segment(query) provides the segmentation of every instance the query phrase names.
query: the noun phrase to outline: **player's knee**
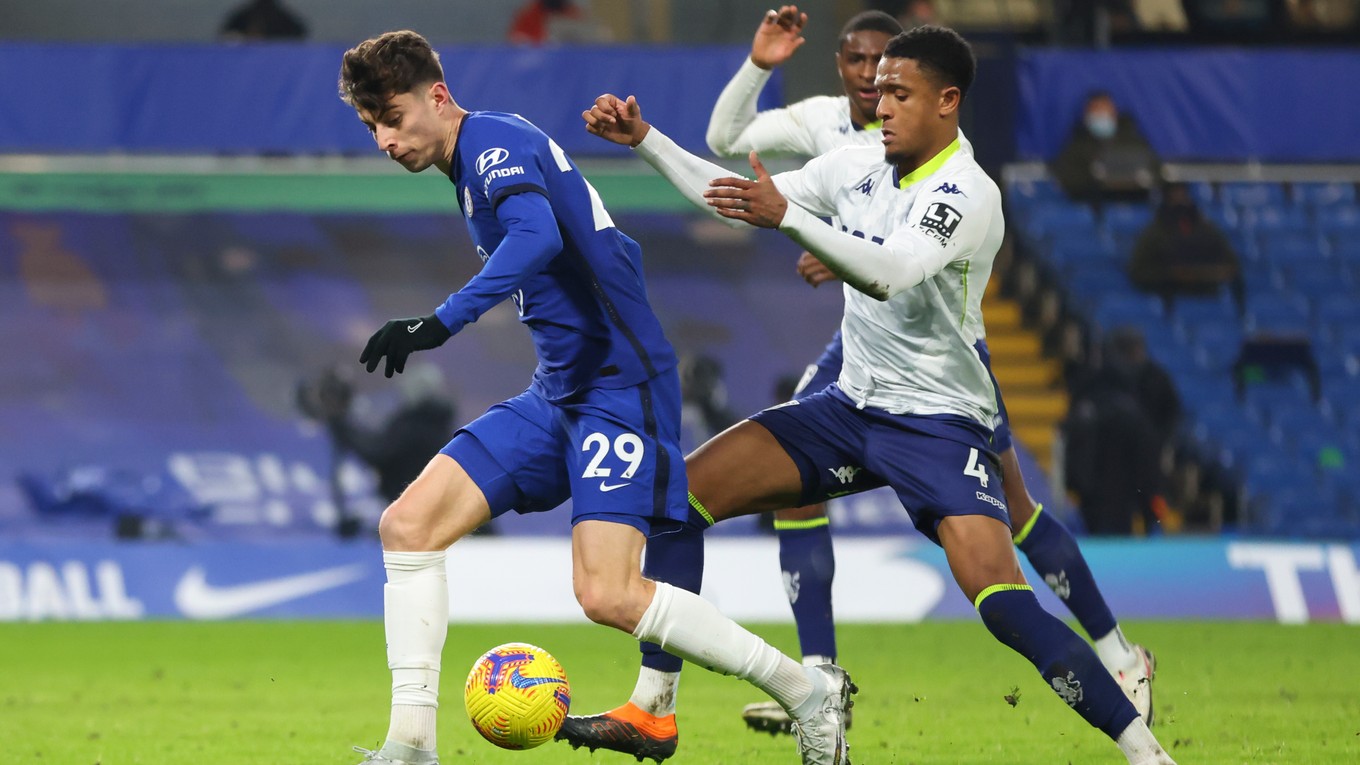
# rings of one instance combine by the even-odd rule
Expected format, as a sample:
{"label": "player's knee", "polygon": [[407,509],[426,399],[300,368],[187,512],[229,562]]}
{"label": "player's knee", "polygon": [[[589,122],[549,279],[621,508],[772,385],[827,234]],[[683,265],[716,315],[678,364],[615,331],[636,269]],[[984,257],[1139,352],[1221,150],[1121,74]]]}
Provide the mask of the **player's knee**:
{"label": "player's knee", "polygon": [[634,602],[628,595],[628,588],[621,588],[596,581],[578,582],[574,591],[585,616],[595,623],[631,632],[636,626],[640,610]]}
{"label": "player's knee", "polygon": [[421,512],[412,502],[400,497],[384,511],[379,522],[379,534],[385,550],[420,551],[442,549],[448,545],[437,546],[432,527],[426,520],[427,516]]}

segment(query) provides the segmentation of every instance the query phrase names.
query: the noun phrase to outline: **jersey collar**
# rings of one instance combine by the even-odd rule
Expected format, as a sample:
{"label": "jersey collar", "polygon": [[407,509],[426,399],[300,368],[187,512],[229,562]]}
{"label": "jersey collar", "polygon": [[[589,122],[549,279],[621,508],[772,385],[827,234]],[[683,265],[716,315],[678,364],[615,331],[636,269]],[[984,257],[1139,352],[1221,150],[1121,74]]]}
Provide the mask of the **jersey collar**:
{"label": "jersey collar", "polygon": [[861,125],[854,124],[852,119],[852,128],[856,131],[866,132],[869,131],[880,130],[883,124],[882,120],[878,120]]}
{"label": "jersey collar", "polygon": [[[935,173],[949,159],[959,151],[961,144],[957,137],[948,146],[928,161],[908,174],[897,179],[896,184],[898,188],[903,189]],[[896,177],[897,171],[893,170]]]}

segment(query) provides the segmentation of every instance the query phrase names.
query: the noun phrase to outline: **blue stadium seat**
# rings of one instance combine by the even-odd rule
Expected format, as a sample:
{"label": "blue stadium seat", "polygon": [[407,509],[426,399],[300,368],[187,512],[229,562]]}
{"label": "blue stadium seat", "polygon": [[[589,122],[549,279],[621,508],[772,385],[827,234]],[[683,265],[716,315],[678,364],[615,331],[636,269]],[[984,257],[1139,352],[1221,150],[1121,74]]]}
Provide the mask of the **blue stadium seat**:
{"label": "blue stadium seat", "polygon": [[1284,231],[1267,231],[1260,236],[1261,253],[1265,259],[1278,262],[1306,259],[1314,259],[1327,257],[1328,249],[1321,238],[1310,232]]}
{"label": "blue stadium seat", "polygon": [[1254,262],[1260,260],[1261,253],[1257,238],[1252,232],[1236,228],[1224,228],[1223,232],[1234,250],[1244,262]]}
{"label": "blue stadium seat", "polygon": [[1310,325],[1309,316],[1306,304],[1299,298],[1291,294],[1276,293],[1249,296],[1245,318],[1245,327],[1248,332],[1307,335]]}
{"label": "blue stadium seat", "polygon": [[1203,205],[1200,209],[1206,218],[1226,233],[1239,230],[1246,227],[1246,222],[1236,207],[1212,203]]}
{"label": "blue stadium seat", "polygon": [[1353,293],[1330,295],[1319,299],[1314,305],[1315,314],[1319,320],[1330,326],[1360,326],[1360,298]]}
{"label": "blue stadium seat", "polygon": [[1066,236],[1088,235],[1095,239],[1097,232],[1094,216],[1090,208],[1084,205],[1068,202],[1050,202],[1037,203],[1022,220],[1021,224],[1032,237],[1041,238],[1050,238],[1059,233]]}
{"label": "blue stadium seat", "polygon": [[1339,500],[1335,494],[1311,485],[1296,485],[1281,488],[1268,495],[1259,511],[1259,531],[1270,534],[1304,537],[1331,537],[1349,525],[1344,521]]}
{"label": "blue stadium seat", "polygon": [[1172,315],[1176,323],[1193,335],[1195,328],[1206,322],[1237,321],[1237,309],[1226,291],[1212,297],[1177,297],[1172,308]]}
{"label": "blue stadium seat", "polygon": [[1073,234],[1065,231],[1053,235],[1047,249],[1050,259],[1056,264],[1067,265],[1094,262],[1112,261],[1116,259],[1116,250],[1109,240],[1099,236],[1093,237],[1088,234]]}
{"label": "blue stadium seat", "polygon": [[1296,204],[1307,207],[1321,208],[1341,204],[1353,204],[1356,200],[1356,188],[1354,184],[1348,183],[1332,182],[1334,183],[1295,183],[1292,187],[1292,196]]}
{"label": "blue stadium seat", "polygon": [[1039,179],[1030,181],[1019,181],[1009,184],[1006,189],[1007,201],[1018,209],[1030,209],[1037,203],[1052,202],[1065,202],[1066,198],[1061,189],[1054,181],[1047,179]]}
{"label": "blue stadium seat", "polygon": [[1210,205],[1216,201],[1217,195],[1213,185],[1209,182],[1197,181],[1188,184],[1192,196],[1197,203],[1202,206]]}
{"label": "blue stadium seat", "polygon": [[1225,374],[1238,358],[1245,333],[1237,320],[1233,318],[1202,322],[1193,329],[1193,341],[1197,362],[1204,369]]}
{"label": "blue stadium seat", "polygon": [[1263,261],[1242,264],[1241,276],[1248,296],[1274,294],[1283,291],[1283,280],[1277,268],[1271,263]]}
{"label": "blue stadium seat", "polygon": [[1073,299],[1079,304],[1089,308],[1097,305],[1110,296],[1125,296],[1132,291],[1126,274],[1117,265],[1104,263],[1089,263],[1066,271],[1064,278]]}
{"label": "blue stadium seat", "polygon": [[1313,234],[1313,223],[1306,211],[1300,208],[1281,206],[1266,206],[1249,210],[1243,217],[1244,223],[1259,234],[1269,233],[1280,234],[1286,233],[1305,234]]}
{"label": "blue stadium seat", "polygon": [[1316,409],[1307,392],[1300,390],[1291,384],[1273,383],[1255,383],[1247,386],[1244,392],[1244,402],[1247,408],[1255,413],[1262,421],[1274,424],[1287,422],[1293,419],[1306,420],[1315,419]]}
{"label": "blue stadium seat", "polygon": [[1350,264],[1353,268],[1360,267],[1360,236],[1340,235],[1333,238],[1332,250],[1335,258],[1339,261]]}
{"label": "blue stadium seat", "polygon": [[1101,220],[1102,227],[1112,235],[1136,235],[1152,221],[1153,211],[1150,205],[1144,204],[1114,204],[1105,208]]}
{"label": "blue stadium seat", "polygon": [[[1270,441],[1267,430],[1245,415],[1240,419],[1233,422],[1220,423],[1206,434],[1207,439],[1220,447],[1220,461],[1227,467],[1243,467],[1245,475],[1252,473],[1250,465],[1265,460],[1277,461],[1281,458],[1278,447]],[[1265,478],[1276,478],[1274,473],[1266,473]]]}
{"label": "blue stadium seat", "polygon": [[1219,198],[1223,202],[1244,208],[1257,208],[1269,205],[1283,205],[1287,201],[1283,185],[1276,183],[1256,183],[1222,183],[1219,190]]}
{"label": "blue stadium seat", "polygon": [[1343,236],[1350,237],[1360,236],[1360,206],[1353,204],[1346,204],[1337,206],[1316,210],[1315,217],[1318,231],[1327,237],[1334,238]]}
{"label": "blue stadium seat", "polygon": [[1140,326],[1148,321],[1160,318],[1162,314],[1162,304],[1159,298],[1132,293],[1106,295],[1094,305],[1093,318],[1105,331],[1125,324]]}
{"label": "blue stadium seat", "polygon": [[1352,294],[1353,287],[1350,272],[1330,260],[1310,259],[1286,261],[1278,263],[1282,287],[1305,296],[1312,300],[1335,294]]}

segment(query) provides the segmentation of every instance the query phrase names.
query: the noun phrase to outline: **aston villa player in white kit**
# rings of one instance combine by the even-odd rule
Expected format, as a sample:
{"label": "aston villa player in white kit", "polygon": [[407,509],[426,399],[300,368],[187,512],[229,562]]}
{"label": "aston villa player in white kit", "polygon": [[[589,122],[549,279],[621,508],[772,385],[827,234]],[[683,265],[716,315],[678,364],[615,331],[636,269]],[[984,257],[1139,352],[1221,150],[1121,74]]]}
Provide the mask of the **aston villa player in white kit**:
{"label": "aston villa player in white kit", "polygon": [[[958,110],[976,67],[968,44],[950,29],[923,27],[890,40],[876,74],[883,149],[844,148],[810,161],[803,169],[771,178],[752,152],[756,180],[730,177],[724,169],[689,154],[643,120],[636,100],[604,95],[585,116],[588,129],[613,142],[632,146],[695,204],[723,217],[781,231],[810,251],[845,282],[844,361],[838,382],[815,394],[757,414],[706,443],[687,459],[691,501],[715,520],[813,503],[844,489],[833,470],[849,466],[853,491],[891,485],[919,530],[944,548],[957,582],[995,638],[1029,659],[1066,703],[1116,742],[1131,764],[1162,765],[1173,763],[1089,645],[1040,606],[1018,565],[991,436],[997,403],[988,371],[974,346],[981,323],[981,299],[1003,232],[999,190],[958,142]],[[837,228],[818,217],[837,217]]]}
{"label": "aston villa player in white kit", "polygon": [[[835,59],[845,94],[838,96],[814,96],[781,108],[757,112],[757,101],[774,68],[784,64],[804,42],[802,31],[808,16],[791,5],[767,12],[756,33],[750,55],[719,96],[709,121],[707,139],[710,149],[721,156],[739,156],[753,150],[815,156],[846,146],[881,146],[877,113],[878,93],[873,84],[877,66],[888,39],[902,31],[896,19],[882,12],[868,11],[852,17],[840,31]],[[1149,724],[1153,722],[1152,690],[1155,662],[1149,651],[1126,640],[1071,532],[1029,494],[1014,446],[1005,404],[998,386],[992,449],[999,455],[1005,495],[1013,526],[1014,541],[1040,576],[1065,603],[1094,642],[1099,657]],[[780,561],[785,581],[798,581],[797,597],[790,600],[805,663],[813,665],[837,659],[831,592],[835,566],[829,524],[824,503],[776,511],[774,525],[780,546]],[[842,360],[841,336],[838,330],[820,357],[808,369],[793,397],[799,398],[816,393],[838,378]],[[742,715],[755,730],[787,731],[790,721],[776,703],[762,702],[748,705]],[[799,259],[797,270],[813,287],[836,277],[807,252]],[[977,350],[990,369],[990,356],[979,324]],[[960,133],[960,150],[972,153],[970,142]],[[665,667],[658,658],[646,656],[643,664]]]}

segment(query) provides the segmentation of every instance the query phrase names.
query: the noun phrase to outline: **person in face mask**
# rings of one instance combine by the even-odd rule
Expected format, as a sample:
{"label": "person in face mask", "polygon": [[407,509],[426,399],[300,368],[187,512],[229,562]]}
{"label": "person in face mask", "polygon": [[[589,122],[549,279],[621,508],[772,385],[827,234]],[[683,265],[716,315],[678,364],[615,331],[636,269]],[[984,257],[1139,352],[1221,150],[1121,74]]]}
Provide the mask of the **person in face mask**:
{"label": "person in face mask", "polygon": [[1188,187],[1180,182],[1164,185],[1156,215],[1139,235],[1129,262],[1129,277],[1139,289],[1161,295],[1169,306],[1177,295],[1211,295],[1227,284],[1241,306],[1242,290],[1239,259],[1227,238],[1198,208]]}
{"label": "person in face mask", "polygon": [[1084,202],[1145,201],[1160,172],[1160,164],[1156,154],[1131,116],[1120,112],[1113,98],[1108,92],[1099,91],[1088,96],[1082,113],[1062,151],[1054,162],[1052,172],[1071,200]]}

